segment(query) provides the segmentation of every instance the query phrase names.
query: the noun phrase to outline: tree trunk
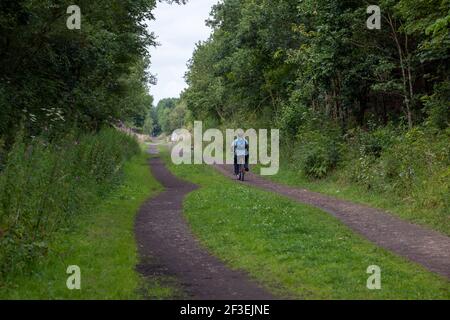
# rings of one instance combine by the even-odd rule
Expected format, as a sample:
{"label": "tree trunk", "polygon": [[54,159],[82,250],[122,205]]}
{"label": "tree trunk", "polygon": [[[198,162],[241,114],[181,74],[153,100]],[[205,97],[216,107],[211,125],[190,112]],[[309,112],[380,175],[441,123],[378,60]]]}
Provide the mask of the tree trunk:
{"label": "tree trunk", "polygon": [[402,72],[403,88],[404,104],[406,109],[405,112],[407,116],[408,126],[411,130],[412,126],[411,108],[410,104],[411,100],[410,92],[412,92],[412,88],[408,91],[408,79],[406,73],[407,73],[407,68],[410,73],[410,68],[405,66],[404,59],[404,55],[396,32],[395,27],[391,18],[388,14],[388,20],[392,31],[392,35],[394,39],[398,51],[401,71]]}

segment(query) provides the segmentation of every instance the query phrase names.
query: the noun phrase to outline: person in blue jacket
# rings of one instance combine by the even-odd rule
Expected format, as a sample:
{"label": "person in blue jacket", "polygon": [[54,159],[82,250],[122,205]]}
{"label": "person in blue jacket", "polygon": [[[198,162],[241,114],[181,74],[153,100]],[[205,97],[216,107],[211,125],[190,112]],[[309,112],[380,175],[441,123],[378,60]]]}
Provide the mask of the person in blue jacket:
{"label": "person in blue jacket", "polygon": [[232,146],[232,151],[234,154],[234,172],[237,177],[239,174],[239,169],[238,160],[237,162],[238,157],[245,156],[245,171],[249,171],[248,163],[249,161],[249,145],[248,141],[244,138],[244,134],[243,130],[238,130],[237,134],[237,138],[233,141]]}

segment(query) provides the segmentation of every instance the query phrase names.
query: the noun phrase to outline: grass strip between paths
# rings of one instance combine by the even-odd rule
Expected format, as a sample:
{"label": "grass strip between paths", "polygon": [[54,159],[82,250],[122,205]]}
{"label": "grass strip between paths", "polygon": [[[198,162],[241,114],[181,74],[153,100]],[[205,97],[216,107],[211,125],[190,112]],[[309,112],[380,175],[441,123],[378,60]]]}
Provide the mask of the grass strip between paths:
{"label": "grass strip between paths", "polygon": [[[188,195],[184,204],[185,215],[194,233],[207,248],[226,262],[230,267],[245,270],[254,278],[265,285],[270,290],[281,297],[307,299],[450,299],[450,283],[445,279],[429,272],[423,268],[374,245],[353,232],[335,218],[318,209],[298,203],[284,197],[240,184],[225,177],[207,165],[174,165],[170,160],[169,153],[161,148],[163,158],[171,171],[179,177],[200,185],[201,189]],[[367,268],[372,265],[381,267],[381,290],[369,290],[366,286],[368,277]]]}

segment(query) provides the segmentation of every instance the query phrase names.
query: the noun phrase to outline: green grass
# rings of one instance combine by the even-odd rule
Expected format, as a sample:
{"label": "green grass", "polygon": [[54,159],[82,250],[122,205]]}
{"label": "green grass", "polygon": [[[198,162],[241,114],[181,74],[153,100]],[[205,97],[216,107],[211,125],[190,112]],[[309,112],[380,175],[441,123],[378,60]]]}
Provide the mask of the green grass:
{"label": "green grass", "polygon": [[[300,172],[294,170],[285,165],[281,165],[278,174],[271,176],[265,176],[264,178],[283,184],[290,186],[298,187],[325,194],[341,199],[348,200],[357,203],[364,204],[381,209],[401,218],[412,222],[438,231],[450,237],[450,218],[449,213],[441,209],[415,205],[413,199],[401,198],[397,195],[389,193],[372,192],[360,186],[350,183],[339,178],[337,174],[333,174],[326,178],[319,180],[313,180],[306,177]],[[255,166],[252,171],[259,174],[259,166]]]}
{"label": "green grass", "polygon": [[[354,233],[333,217],[315,208],[297,203],[278,195],[248,187],[228,179],[206,165],[173,165],[165,152],[164,157],[171,171],[178,176],[198,184],[203,187],[187,196],[184,205],[185,214],[193,231],[207,248],[233,268],[246,270],[251,276],[281,297],[305,299],[450,299],[450,285],[447,280],[374,245]],[[366,282],[369,276],[366,272],[368,265],[379,265],[382,273],[382,290],[367,290]]]}
{"label": "green grass", "polygon": [[[171,288],[160,284],[158,279],[149,279],[145,281],[135,270],[138,259],[134,233],[134,218],[138,209],[145,199],[163,189],[156,180],[150,174],[147,161],[148,156],[143,153],[125,164],[123,182],[99,202],[95,209],[75,217],[69,229],[60,231],[52,242],[48,256],[32,267],[29,274],[16,275],[12,278],[8,279],[5,285],[0,288],[0,299],[138,299],[147,297],[156,298],[168,298],[172,293]],[[78,265],[81,269],[81,290],[68,290],[66,286],[67,275],[66,270],[69,265]]]}

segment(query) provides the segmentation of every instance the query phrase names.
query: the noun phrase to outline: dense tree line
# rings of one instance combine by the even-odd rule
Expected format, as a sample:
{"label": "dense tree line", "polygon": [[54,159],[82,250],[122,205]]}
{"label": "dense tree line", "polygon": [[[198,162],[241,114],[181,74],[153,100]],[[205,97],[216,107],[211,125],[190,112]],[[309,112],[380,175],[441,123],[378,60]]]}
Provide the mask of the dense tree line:
{"label": "dense tree line", "polygon": [[[373,2],[358,0],[225,0],[214,6],[208,24],[213,30],[209,39],[198,44],[189,65],[186,79],[189,86],[181,96],[195,120],[204,120],[206,127],[233,128],[279,127],[281,135],[281,172],[289,176],[310,179],[326,179],[384,195],[412,205],[419,218],[425,220],[429,210],[438,216],[439,224],[448,225],[450,200],[450,0],[381,0]],[[381,10],[381,29],[368,29],[368,5],[378,5]]]}
{"label": "dense tree line", "polygon": [[35,261],[48,256],[50,244],[58,232],[69,230],[72,219],[94,209],[100,200],[121,182],[123,164],[141,151],[135,139],[109,126],[120,124],[136,127],[152,127],[149,113],[153,101],[146,86],[154,80],[148,70],[150,59],[148,49],[155,44],[155,37],[147,28],[146,21],[153,19],[152,11],[157,0],[75,0],[81,11],[81,29],[71,29],[67,27],[68,9],[75,1],[59,0],[1,0],[0,5],[0,286],[4,286],[4,279],[15,273],[28,272]]}
{"label": "dense tree line", "polygon": [[[149,59],[148,47],[155,45],[155,36],[147,29],[146,21],[153,19],[152,11],[155,7],[157,0],[104,0],[94,1],[80,0],[75,3],[81,10],[81,29],[69,30],[65,23],[70,16],[66,9],[75,2],[64,0],[34,1],[28,0],[0,1],[0,142],[10,146],[18,129],[23,128],[29,136],[35,136],[47,131],[55,134],[75,126],[90,130],[98,130],[103,124],[113,124],[119,120],[131,122],[143,127],[152,99],[146,86],[155,79],[148,73]],[[166,1],[179,3],[184,1]]]}
{"label": "dense tree line", "polygon": [[150,116],[152,125],[149,131],[147,128],[146,133],[156,136],[162,133],[170,134],[177,129],[182,128],[190,128],[193,121],[190,109],[189,111],[185,100],[177,98],[166,98],[159,101],[155,108],[152,109]]}
{"label": "dense tree line", "polygon": [[189,87],[183,96],[195,118],[207,118],[214,123],[225,123],[234,121],[278,126],[291,136],[295,136],[307,117],[324,116],[338,125],[343,131],[373,122],[384,125],[391,121],[411,127],[428,119],[441,129],[448,126],[449,118],[450,80],[449,76],[450,60],[450,2],[446,0],[415,1],[411,0],[382,0],[377,2],[381,9],[381,30],[369,30],[366,26],[368,2],[360,0],[341,1],[337,0],[252,0],[246,1],[226,0],[214,6],[209,23],[214,32],[208,40],[198,45],[190,64],[187,80]]}

